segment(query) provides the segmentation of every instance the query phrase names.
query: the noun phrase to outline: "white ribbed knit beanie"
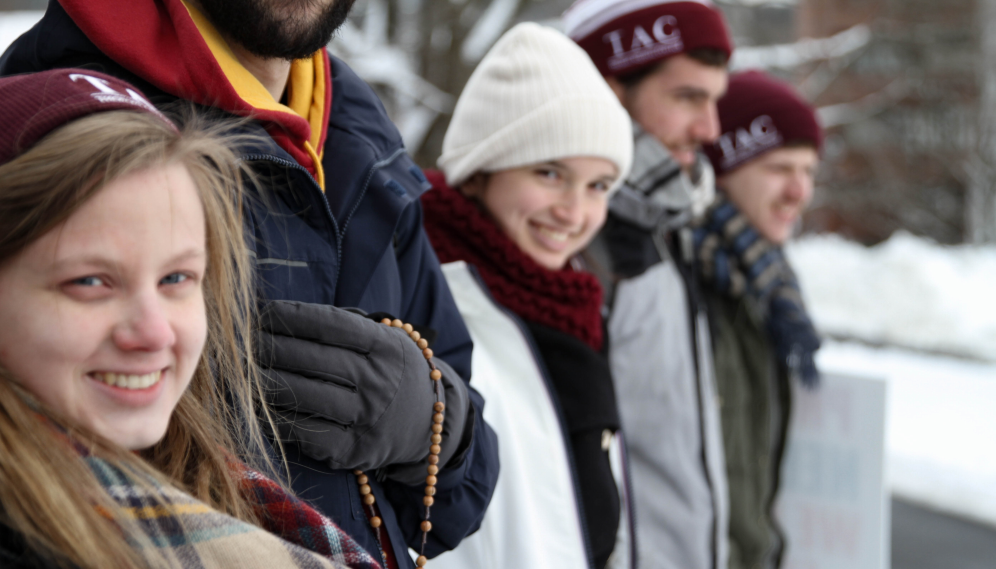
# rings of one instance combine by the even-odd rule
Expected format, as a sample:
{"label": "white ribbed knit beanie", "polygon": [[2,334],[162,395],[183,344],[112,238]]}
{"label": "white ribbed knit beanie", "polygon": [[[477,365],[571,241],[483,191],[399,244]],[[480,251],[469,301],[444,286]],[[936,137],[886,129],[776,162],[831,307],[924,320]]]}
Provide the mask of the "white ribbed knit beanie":
{"label": "white ribbed knit beanie", "polygon": [[521,23],[505,33],[483,59],[471,76],[458,101],[444,139],[438,165],[451,186],[457,186],[478,172],[494,172],[562,158],[581,156],[605,158],[619,168],[619,181],[624,180],[632,162],[633,136],[629,116],[583,49],[559,31],[533,23]]}

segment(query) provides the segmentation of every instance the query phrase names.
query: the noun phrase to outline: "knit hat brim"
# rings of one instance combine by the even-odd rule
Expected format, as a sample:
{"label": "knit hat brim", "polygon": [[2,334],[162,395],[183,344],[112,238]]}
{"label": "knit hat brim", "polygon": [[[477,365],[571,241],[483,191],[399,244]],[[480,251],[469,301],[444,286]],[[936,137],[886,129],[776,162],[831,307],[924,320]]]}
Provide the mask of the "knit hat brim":
{"label": "knit hat brim", "polygon": [[12,76],[0,79],[0,123],[3,127],[0,137],[0,164],[6,163],[27,150],[53,130],[84,116],[95,113],[122,110],[134,111],[154,115],[172,128],[177,128],[131,85],[119,79],[94,71],[79,69],[58,69],[42,72]]}
{"label": "knit hat brim", "polygon": [[811,144],[818,152],[822,149],[823,135],[815,110],[789,85],[763,72],[754,70],[731,75],[727,92],[717,105],[721,133],[716,142],[703,148],[717,175],[723,175],[773,150],[783,147],[787,144],[801,142]]}
{"label": "knit hat brim", "polygon": [[629,129],[620,129],[619,125],[628,123],[629,117],[623,108],[607,106],[601,98],[582,95],[559,97],[521,117],[479,141],[449,150],[439,158],[438,165],[445,172],[448,184],[458,186],[477,172],[495,172],[575,156],[604,158],[617,166],[619,175],[611,190],[615,190],[628,173],[632,163],[632,137]]}
{"label": "knit hat brim", "polygon": [[438,164],[450,185],[458,186],[477,172],[493,172],[570,157],[600,157],[612,162],[618,169],[618,180],[624,179],[632,163],[632,128],[628,113],[582,49],[563,34],[551,28],[528,22],[515,26],[499,39],[472,74],[458,100],[444,139]]}
{"label": "knit hat brim", "polygon": [[729,59],[732,53],[732,42],[721,11],[710,0],[579,0],[564,13],[564,22],[567,34],[587,52],[603,76],[622,76],[634,73],[670,57],[701,49],[709,49],[721,52]]}

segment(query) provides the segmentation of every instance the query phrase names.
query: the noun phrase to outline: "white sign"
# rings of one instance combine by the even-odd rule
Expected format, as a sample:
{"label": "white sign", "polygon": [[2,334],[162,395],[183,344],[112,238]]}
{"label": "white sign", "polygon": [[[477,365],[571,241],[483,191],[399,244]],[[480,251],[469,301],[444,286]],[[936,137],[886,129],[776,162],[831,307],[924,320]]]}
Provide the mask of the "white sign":
{"label": "white sign", "polygon": [[819,388],[812,390],[793,384],[793,407],[776,514],[786,534],[786,546],[783,569],[886,569],[889,565],[890,502],[885,486],[884,465],[886,386],[884,381],[836,375],[825,375]]}

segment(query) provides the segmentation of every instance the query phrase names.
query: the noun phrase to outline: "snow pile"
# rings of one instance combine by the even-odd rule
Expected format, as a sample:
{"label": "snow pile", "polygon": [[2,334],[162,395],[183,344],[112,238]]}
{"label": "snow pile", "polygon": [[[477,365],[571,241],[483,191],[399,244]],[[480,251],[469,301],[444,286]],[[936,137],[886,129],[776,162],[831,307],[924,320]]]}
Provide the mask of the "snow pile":
{"label": "snow pile", "polygon": [[822,333],[835,337],[996,362],[996,246],[941,246],[903,232],[897,232],[887,242],[872,248],[866,248],[835,235],[806,236],[787,246],[787,254],[800,279],[802,290],[814,320]]}
{"label": "snow pile", "polygon": [[42,18],[44,11],[13,11],[11,12],[0,12],[0,54],[21,35],[29,29]]}

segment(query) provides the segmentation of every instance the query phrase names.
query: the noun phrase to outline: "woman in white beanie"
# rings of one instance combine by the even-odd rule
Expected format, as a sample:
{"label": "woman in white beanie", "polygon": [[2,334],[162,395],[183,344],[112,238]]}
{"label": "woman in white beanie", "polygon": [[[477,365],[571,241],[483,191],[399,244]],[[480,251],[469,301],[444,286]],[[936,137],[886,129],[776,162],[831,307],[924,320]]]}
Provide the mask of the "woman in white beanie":
{"label": "woman in white beanie", "polygon": [[499,40],[471,76],[455,108],[438,163],[443,172],[427,172],[434,188],[422,197],[426,229],[474,342],[473,382],[486,399],[485,417],[500,436],[501,475],[481,529],[454,550],[432,561],[433,569],[529,567],[632,567],[632,550],[623,451],[612,380],[602,348],[601,289],[597,279],[573,261],[604,223],[609,196],[628,171],[632,157],[632,129],[628,115],[583,50],[556,30],[529,23],[516,26]]}

